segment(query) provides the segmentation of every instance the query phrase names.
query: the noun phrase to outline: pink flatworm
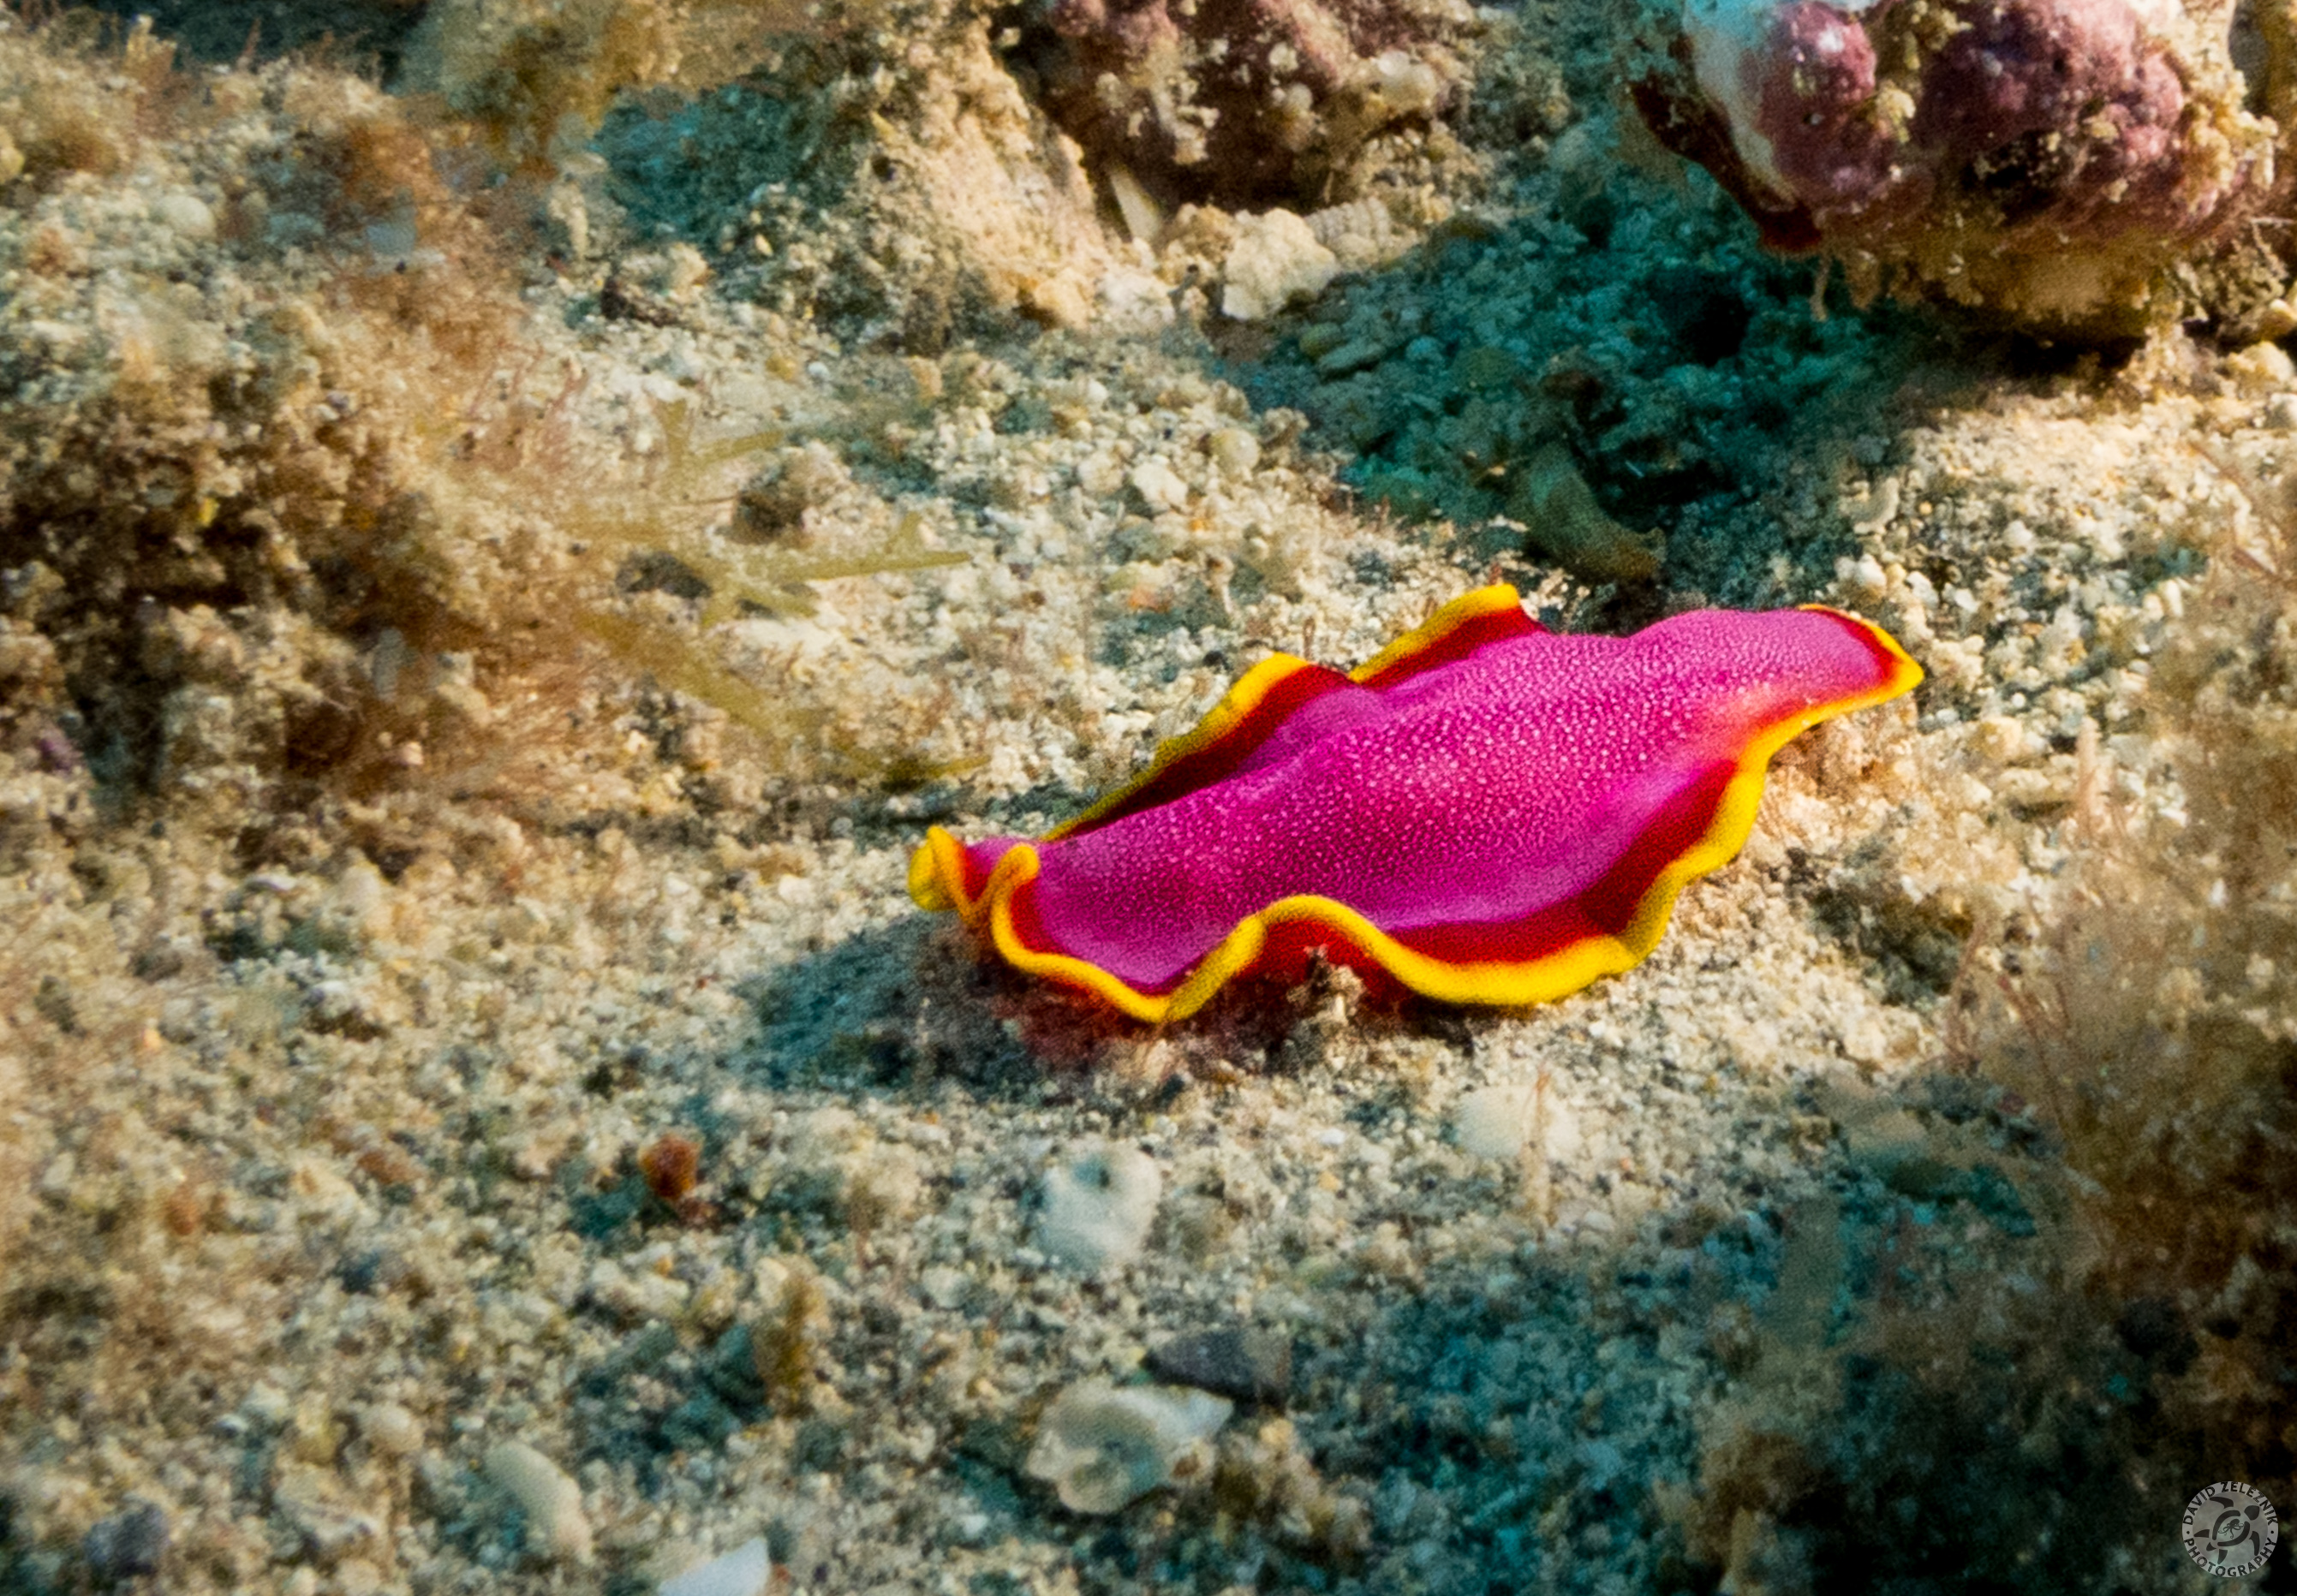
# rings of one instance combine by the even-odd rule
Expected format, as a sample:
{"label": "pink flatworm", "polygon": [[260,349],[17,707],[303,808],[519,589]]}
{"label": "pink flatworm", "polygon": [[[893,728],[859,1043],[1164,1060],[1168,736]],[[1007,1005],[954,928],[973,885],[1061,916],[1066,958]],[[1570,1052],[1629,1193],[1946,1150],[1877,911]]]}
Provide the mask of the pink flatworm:
{"label": "pink flatworm", "polygon": [[1444,1001],[1511,1005],[1546,1002],[1635,965],[1656,945],[1682,886],[1733,859],[1750,832],[1768,761],[1788,740],[1816,723],[1907,693],[1922,672],[1880,627],[1832,609],[1684,613],[1625,638],[1552,634],[1527,617],[1513,588],[1498,584],[1464,595],[1350,675],[1279,654],[1247,671],[1194,730],[1163,745],[1147,771],[1036,843],[1004,836],[965,845],[937,827],[911,860],[909,890],[921,908],[956,910],[1016,967],[1092,992],[1133,1017],[1157,1023],[1190,1015],[1240,974],[1297,972],[1312,950]]}

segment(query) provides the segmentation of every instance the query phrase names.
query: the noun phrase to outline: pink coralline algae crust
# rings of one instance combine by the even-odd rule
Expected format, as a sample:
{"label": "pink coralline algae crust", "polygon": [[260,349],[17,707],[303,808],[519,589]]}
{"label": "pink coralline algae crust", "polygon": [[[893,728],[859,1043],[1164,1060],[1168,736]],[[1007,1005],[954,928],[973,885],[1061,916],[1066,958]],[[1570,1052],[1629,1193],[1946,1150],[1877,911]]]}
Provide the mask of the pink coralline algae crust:
{"label": "pink coralline algae crust", "polygon": [[1448,43],[1472,24],[1470,11],[1455,0],[1055,0],[1043,14],[1050,36],[1032,53],[1047,111],[1089,151],[1116,160],[1165,199],[1210,199],[1232,204],[1296,199],[1308,170],[1388,120],[1440,111],[1461,73]]}
{"label": "pink coralline algae crust", "polygon": [[1638,109],[1664,143],[1705,166],[1761,226],[1766,243],[1788,251],[1824,251],[1871,269],[1893,267],[1964,302],[2078,321],[2110,301],[2130,304],[2161,263],[2230,230],[2268,202],[2274,180],[2274,126],[2244,109],[2247,86],[2226,54],[2223,11],[2185,17],[2169,3],[2144,14],[2124,0],[1881,0],[1870,6],[1836,6],[1821,0],[1696,0],[1684,11],[1655,0],[1657,51],[1634,87]]}
{"label": "pink coralline algae crust", "polygon": [[1873,99],[1877,86],[1875,53],[1867,33],[1855,20],[1817,0],[1782,7],[1766,52],[1741,59],[1742,85],[1756,107],[1756,128],[1770,144],[1774,167],[1786,182],[1788,193],[1807,208],[1820,214],[1848,205],[1869,205],[1893,183],[1894,141],[1860,113]]}
{"label": "pink coralline algae crust", "polygon": [[1943,160],[1963,154],[1973,179],[2003,197],[2005,221],[2077,238],[2104,238],[2132,226],[2173,233],[2206,224],[2244,174],[2188,147],[2185,89],[2163,47],[2144,38],[2131,12],[2114,0],[2058,0],[2058,4],[1991,4],[1964,15],[1967,27],[1934,56],[1914,125],[1913,144]]}
{"label": "pink coralline algae crust", "polygon": [[1016,967],[1089,991],[1135,1018],[1162,1023],[1191,1014],[1233,978],[1251,973],[1292,980],[1317,955],[1443,1001],[1512,1005],[1546,1001],[1634,966],[1656,945],[1681,887],[1733,857],[1750,830],[1769,757],[1816,722],[1905,694],[1922,673],[1880,628],[1832,610],[1684,613],[1626,638],[1550,634],[1525,615],[1512,588],[1471,592],[1352,675],[1278,654],[1248,672],[1196,730],[1165,745],[1147,774],[1037,843],[1000,836],[967,845],[936,827],[911,862],[910,890],[922,908],[955,910]]}

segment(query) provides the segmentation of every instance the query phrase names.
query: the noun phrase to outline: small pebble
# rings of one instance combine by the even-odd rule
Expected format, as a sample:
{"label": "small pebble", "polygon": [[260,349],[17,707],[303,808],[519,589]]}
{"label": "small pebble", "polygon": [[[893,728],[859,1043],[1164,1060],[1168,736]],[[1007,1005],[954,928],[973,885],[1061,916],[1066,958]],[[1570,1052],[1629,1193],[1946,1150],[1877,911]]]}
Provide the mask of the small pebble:
{"label": "small pebble", "polygon": [[587,1565],[592,1558],[592,1533],[576,1483],[547,1457],[530,1445],[516,1442],[498,1444],[488,1452],[483,1467],[489,1478],[511,1496],[526,1517],[526,1543],[531,1551],[546,1557]]}
{"label": "small pebble", "polygon": [[767,1589],[772,1572],[767,1541],[761,1537],[750,1540],[734,1550],[663,1581],[658,1587],[658,1596],[759,1596]]}
{"label": "small pebble", "polygon": [[1260,447],[1257,438],[1248,430],[1239,427],[1225,427],[1214,432],[1207,440],[1208,450],[1223,473],[1231,477],[1247,477],[1256,466],[1260,457]]}
{"label": "small pebble", "polygon": [[1163,1177],[1155,1161],[1137,1148],[1088,1140],[1073,1145],[1060,1162],[1046,1173],[1042,1187],[1044,1206],[1037,1225],[1036,1244],[1046,1255],[1087,1275],[1131,1263],[1140,1255],[1161,1201]]}
{"label": "small pebble", "polygon": [[1188,504],[1190,492],[1187,483],[1163,460],[1152,457],[1134,466],[1130,477],[1131,484],[1151,514],[1184,509]]}
{"label": "small pebble", "polygon": [[267,1428],[276,1427],[285,1423],[293,1412],[293,1403],[284,1391],[268,1382],[257,1382],[240,1405],[239,1413],[250,1422]]}
{"label": "small pebble", "polygon": [[1988,761],[1998,763],[2013,763],[2025,758],[2030,751],[2029,736],[2025,724],[2014,717],[2005,715],[1990,715],[1980,718],[1972,727],[1972,745],[1979,754]]}
{"label": "small pebble", "polygon": [[156,1504],[133,1497],[127,1507],[93,1525],[82,1540],[82,1551],[91,1579],[99,1588],[158,1574],[170,1540],[167,1517]]}
{"label": "small pebble", "polygon": [[1210,1440],[1234,1411],[1230,1401],[1201,1392],[1145,1386],[1117,1388],[1102,1378],[1082,1380],[1064,1390],[1046,1411],[1025,1468],[1030,1476],[1053,1483],[1063,1505],[1078,1513],[1111,1514],[1169,1481],[1200,1468],[1208,1458]]}
{"label": "small pebble", "polygon": [[972,1290],[972,1278],[963,1271],[945,1265],[933,1265],[922,1271],[918,1278],[918,1290],[924,1299],[937,1308],[951,1312],[961,1306]]}
{"label": "small pebble", "polygon": [[[1462,1150],[1481,1157],[1516,1158],[1522,1154],[1535,1124],[1535,1088],[1523,1084],[1505,1084],[1483,1088],[1464,1095],[1455,1105],[1453,1116],[1454,1135]],[[1540,1149],[1551,1160],[1568,1160],[1579,1150],[1581,1140],[1577,1115],[1552,1091],[1545,1107],[1544,1147]]]}
{"label": "small pebble", "polygon": [[1122,462],[1109,451],[1100,450],[1089,455],[1076,465],[1075,470],[1078,485],[1087,494],[1097,498],[1111,498],[1124,486],[1125,476]]}
{"label": "small pebble", "polygon": [[382,1403],[368,1406],[361,1415],[360,1428],[365,1436],[378,1451],[394,1457],[407,1457],[421,1448],[424,1433],[418,1420],[405,1408],[396,1403]]}
{"label": "small pebble", "polygon": [[1387,357],[1393,346],[1388,340],[1379,338],[1354,338],[1325,353],[1315,364],[1320,375],[1330,377],[1346,375],[1377,364]]}
{"label": "small pebble", "polygon": [[2255,318],[2254,337],[2261,341],[2278,341],[2297,331],[2297,312],[2285,298],[2276,298],[2266,305]]}
{"label": "small pebble", "polygon": [[153,212],[157,218],[184,239],[196,243],[208,242],[215,236],[217,228],[212,210],[197,196],[178,191],[163,196],[154,203]]}
{"label": "small pebble", "polygon": [[663,1135],[639,1155],[639,1167],[652,1192],[663,1202],[674,1205],[692,1194],[697,1182],[701,1148],[694,1139],[673,1132]]}
{"label": "small pebble", "polygon": [[375,1515],[342,1502],[329,1471],[307,1462],[281,1466],[272,1485],[272,1500],[282,1521],[294,1530],[309,1554],[332,1564],[353,1548],[380,1538],[384,1533],[383,1522]]}
{"label": "small pebble", "polygon": [[362,1248],[344,1258],[336,1267],[335,1277],[345,1291],[358,1295],[372,1295],[387,1287],[397,1271],[391,1255],[382,1248]]}
{"label": "small pebble", "polygon": [[1272,316],[1289,301],[1319,294],[1341,271],[1338,258],[1318,240],[1305,218],[1281,209],[1237,218],[1234,240],[1223,264],[1223,313],[1237,320],[1254,321]]}
{"label": "small pebble", "polygon": [[1161,1380],[1208,1391],[1237,1401],[1277,1405],[1288,1397],[1292,1377],[1293,1348],[1289,1338],[1272,1330],[1230,1328],[1184,1334],[1153,1348],[1146,1356],[1147,1368]]}
{"label": "small pebble", "polygon": [[2239,388],[2253,392],[2287,387],[2297,375],[2297,366],[2287,351],[2271,341],[2261,341],[2235,352],[2225,358],[2225,369]]}

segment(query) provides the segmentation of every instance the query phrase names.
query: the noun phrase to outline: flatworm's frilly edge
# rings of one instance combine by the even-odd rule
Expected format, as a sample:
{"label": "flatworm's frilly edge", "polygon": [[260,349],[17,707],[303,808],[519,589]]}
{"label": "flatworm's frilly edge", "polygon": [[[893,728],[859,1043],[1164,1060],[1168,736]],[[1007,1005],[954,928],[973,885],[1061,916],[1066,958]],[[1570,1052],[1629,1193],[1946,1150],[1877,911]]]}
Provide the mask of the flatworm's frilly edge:
{"label": "flatworm's frilly edge", "polygon": [[1165,744],[1143,775],[1035,843],[1004,836],[965,845],[937,827],[910,862],[909,890],[921,908],[955,910],[1018,969],[1091,991],[1134,1018],[1158,1023],[1189,1016],[1240,974],[1293,975],[1313,951],[1445,1001],[1522,1006],[1559,998],[1637,963],[1657,944],[1682,886],[1733,859],[1750,832],[1769,758],[1814,724],[1907,693],[1922,672],[1881,628],[1832,609],[1685,613],[1626,638],[1552,634],[1527,617],[1511,586],[1469,592],[1350,675],[1279,654],[1247,671],[1195,730]]}

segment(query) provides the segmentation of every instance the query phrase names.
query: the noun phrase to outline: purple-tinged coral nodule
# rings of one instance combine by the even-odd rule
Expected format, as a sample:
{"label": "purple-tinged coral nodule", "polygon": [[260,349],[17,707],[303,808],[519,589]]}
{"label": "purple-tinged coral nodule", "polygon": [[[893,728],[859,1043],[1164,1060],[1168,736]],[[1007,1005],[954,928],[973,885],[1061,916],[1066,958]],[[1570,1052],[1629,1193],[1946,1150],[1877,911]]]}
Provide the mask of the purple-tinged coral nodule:
{"label": "purple-tinged coral nodule", "polygon": [[1876,91],[1876,55],[1871,40],[1857,19],[1820,0],[1801,0],[1780,10],[1764,51],[1741,56],[1741,91],[1754,110],[1754,127],[1767,145],[1771,168],[1789,192],[1814,207],[1863,202],[1889,183],[1893,144],[1885,134],[1862,117]]}
{"label": "purple-tinged coral nodule", "polygon": [[2143,226],[2180,230],[2203,217],[2226,191],[2192,161],[2183,125],[2186,93],[2162,45],[2145,37],[2135,14],[2119,0],[1997,0],[1964,10],[1965,28],[1939,50],[1930,65],[1913,128],[1913,145],[1942,160],[1961,154],[1976,177],[2002,195],[2007,221],[2053,226],[2069,234]]}
{"label": "purple-tinged coral nodule", "polygon": [[2275,126],[2246,110],[2249,88],[2228,58],[2223,11],[2166,2],[2143,10],[2128,0],[1877,0],[1866,4],[1784,0],[1651,0],[1652,58],[1635,86],[1635,102],[1661,141],[1706,167],[1763,227],[1766,243],[1793,251],[1824,251],[1925,281],[1964,302],[2079,320],[2079,295],[2135,304],[2163,263],[2230,232],[2273,193]]}

